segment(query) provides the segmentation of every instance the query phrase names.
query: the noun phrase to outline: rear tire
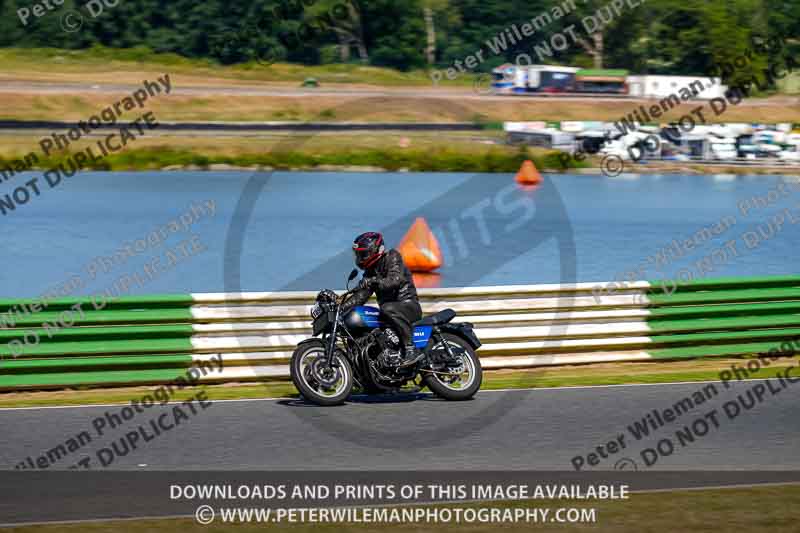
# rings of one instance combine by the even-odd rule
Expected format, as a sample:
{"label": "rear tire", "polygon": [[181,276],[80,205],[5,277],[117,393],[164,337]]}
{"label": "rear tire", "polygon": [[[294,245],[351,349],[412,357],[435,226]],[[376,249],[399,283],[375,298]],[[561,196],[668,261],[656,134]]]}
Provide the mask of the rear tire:
{"label": "rear tire", "polygon": [[447,400],[456,401],[471,399],[480,388],[482,381],[482,368],[479,360],[473,349],[467,341],[456,335],[443,332],[442,337],[451,346],[456,345],[464,350],[463,361],[463,369],[470,373],[466,382],[450,382],[451,378],[429,373],[423,378],[423,382],[435,395]]}
{"label": "rear tire", "polygon": [[[325,357],[325,347],[322,342],[313,342],[299,345],[292,356],[290,364],[290,373],[294,384],[304,398],[316,404],[323,406],[339,405],[345,402],[350,395],[354,384],[352,367],[346,357],[338,349],[334,354],[334,362],[338,365],[329,370],[324,368],[315,369],[313,365]],[[327,373],[324,377],[329,383],[322,383],[314,373],[320,371]]]}

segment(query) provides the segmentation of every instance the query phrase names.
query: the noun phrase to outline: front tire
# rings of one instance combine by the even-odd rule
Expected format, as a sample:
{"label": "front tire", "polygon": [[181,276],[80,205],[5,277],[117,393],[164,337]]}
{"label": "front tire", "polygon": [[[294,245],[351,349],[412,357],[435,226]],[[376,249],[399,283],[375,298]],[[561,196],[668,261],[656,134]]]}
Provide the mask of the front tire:
{"label": "front tire", "polygon": [[[456,401],[471,399],[480,388],[482,381],[482,368],[479,360],[473,349],[465,339],[453,334],[445,333],[441,335],[444,341],[452,347],[457,347],[463,350],[463,355],[458,355],[456,363],[460,364],[453,369],[453,373],[449,375],[443,375],[439,373],[429,373],[424,377],[423,382],[435,395],[447,400]],[[440,341],[433,349],[446,349]],[[459,368],[463,371],[458,372]]]}
{"label": "front tire", "polygon": [[330,406],[343,404],[351,393],[354,383],[352,367],[347,359],[339,350],[335,351],[331,367],[325,366],[325,347],[322,342],[300,344],[292,355],[290,366],[290,372],[294,385],[305,399],[322,406]]}

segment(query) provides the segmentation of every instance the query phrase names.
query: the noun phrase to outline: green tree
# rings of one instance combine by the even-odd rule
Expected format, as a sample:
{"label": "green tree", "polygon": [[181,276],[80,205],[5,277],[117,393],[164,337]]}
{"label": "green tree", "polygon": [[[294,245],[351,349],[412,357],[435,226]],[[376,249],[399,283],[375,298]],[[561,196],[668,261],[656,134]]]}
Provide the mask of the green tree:
{"label": "green tree", "polygon": [[764,20],[762,2],[756,0],[664,0],[647,31],[653,37],[648,41],[646,66],[648,71],[669,74],[721,75],[724,83],[737,85],[761,74],[768,62],[768,55],[753,48],[754,28]]}
{"label": "green tree", "polygon": [[[746,56],[748,63],[725,75],[725,83],[738,83],[761,75],[764,68],[800,55],[800,0],[651,0],[633,8],[623,5],[621,13],[612,12],[608,0],[575,0],[577,10],[564,18],[556,17],[525,39],[510,38],[506,30],[570,4],[562,0],[252,0],[244,3],[216,0],[124,0],[95,18],[85,15],[82,30],[70,33],[60,27],[65,11],[79,9],[86,15],[85,0],[65,0],[63,6],[23,25],[16,10],[31,7],[31,0],[0,0],[0,46],[45,47],[77,49],[101,45],[113,48],[140,47],[192,57],[208,57],[227,64],[266,58],[308,64],[330,61],[348,62],[354,57],[365,63],[403,69],[445,66],[481,51],[485,60],[479,68],[486,70],[525,53],[539,61],[532,49],[574,24],[577,41],[541,61],[628,68],[637,72],[673,74],[712,74],[717,66]],[[591,16],[588,29],[582,22]]]}
{"label": "green tree", "polygon": [[403,70],[423,67],[425,63],[424,53],[425,33],[421,0],[369,0],[360,2],[365,44],[370,51],[371,64],[396,68]]}
{"label": "green tree", "polygon": [[320,32],[328,32],[335,37],[340,54],[341,61],[346,62],[350,61],[351,50],[355,49],[361,62],[365,63],[369,62],[369,54],[365,42],[360,7],[355,0],[319,0],[306,9],[303,16],[304,22],[313,25],[318,28]]}

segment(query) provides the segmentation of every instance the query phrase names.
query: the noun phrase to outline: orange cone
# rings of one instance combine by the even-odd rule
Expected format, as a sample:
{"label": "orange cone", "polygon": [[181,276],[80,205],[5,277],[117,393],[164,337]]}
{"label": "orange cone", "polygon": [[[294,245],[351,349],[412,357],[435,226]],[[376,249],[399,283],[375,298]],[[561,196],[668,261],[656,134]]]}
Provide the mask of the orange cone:
{"label": "orange cone", "polygon": [[541,183],[542,177],[531,160],[525,160],[516,175],[516,182],[525,185],[535,185]]}
{"label": "orange cone", "polygon": [[437,288],[441,286],[441,274],[433,272],[423,273],[425,272],[417,272],[412,274],[412,277],[416,288]]}
{"label": "orange cone", "polygon": [[410,270],[417,272],[429,272],[439,268],[442,264],[442,256],[437,239],[434,236],[424,218],[421,217],[416,219],[398,246],[398,250],[401,254],[405,263]]}

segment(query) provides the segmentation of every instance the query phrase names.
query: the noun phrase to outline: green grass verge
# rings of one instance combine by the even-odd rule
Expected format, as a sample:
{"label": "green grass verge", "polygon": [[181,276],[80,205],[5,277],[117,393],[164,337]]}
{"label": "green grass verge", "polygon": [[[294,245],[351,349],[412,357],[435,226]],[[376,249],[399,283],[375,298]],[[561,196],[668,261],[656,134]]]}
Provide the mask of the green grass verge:
{"label": "green grass verge", "polygon": [[[404,169],[409,171],[430,172],[516,172],[524,159],[532,159],[538,168],[564,168],[559,159],[560,152],[531,150],[514,147],[497,147],[484,151],[438,147],[427,150],[390,148],[344,150],[337,153],[318,153],[311,147],[306,149],[230,155],[216,154],[207,154],[191,149],[180,149],[164,146],[133,149],[110,155],[87,166],[86,170],[155,170],[174,166],[207,168],[211,165],[221,164],[239,167],[267,167],[283,170],[312,169],[316,167],[373,167],[393,171]],[[36,168],[49,169],[61,164],[69,171],[67,160],[73,154],[65,153],[56,158],[41,159]],[[589,167],[588,163],[570,160],[566,168]],[[0,167],[5,167],[10,161],[0,158]]]}
{"label": "green grass verge", "polygon": [[[794,485],[647,493],[634,493],[626,500],[581,501],[577,500],[542,500],[453,504],[446,507],[481,508],[525,508],[550,509],[550,517],[559,508],[595,509],[595,523],[534,523],[486,524],[482,523],[414,524],[270,524],[248,523],[199,525],[192,519],[173,519],[65,524],[19,527],[8,530],[18,533],[104,533],[119,532],[142,533],[192,532],[219,533],[234,531],[240,533],[271,531],[289,531],[297,533],[352,531],[362,533],[384,533],[393,531],[439,533],[454,531],[461,533],[474,533],[488,531],[536,531],[564,533],[582,531],[613,531],[618,533],[693,532],[717,533],[731,531],[778,533],[796,532],[800,511],[800,486]],[[249,507],[234,503],[229,507]]]}
{"label": "green grass verge", "polygon": [[[482,390],[630,384],[646,384],[719,380],[720,372],[729,368],[733,364],[744,365],[744,360],[727,358],[689,361],[667,361],[636,363],[617,363],[533,369],[485,371]],[[152,391],[156,387],[126,387],[120,388],[0,393],[0,407],[23,407],[127,403]],[[209,399],[216,400],[275,397],[295,397],[299,394],[289,381],[269,381],[260,383],[208,385],[203,386]],[[800,358],[784,358],[749,375],[750,378],[771,378],[780,370],[800,364]],[[172,399],[178,401],[188,399],[196,394],[197,390],[189,388],[177,391]]]}
{"label": "green grass verge", "polygon": [[[432,79],[426,70],[402,71],[353,63],[343,64],[339,63],[310,66],[300,64],[278,63],[263,66],[255,61],[225,66],[211,59],[192,59],[171,53],[157,53],[143,46],[128,48],[111,48],[95,46],[87,49],[73,50],[53,48],[0,48],[0,62],[6,75],[23,76],[27,73],[54,71],[65,73],[106,73],[110,71],[154,71],[169,68],[171,73],[203,77],[249,81],[295,82],[299,85],[307,78],[312,77],[324,84],[365,84],[383,86],[432,86]],[[454,80],[443,79],[439,84],[447,86],[471,86],[476,75],[466,74]]]}

